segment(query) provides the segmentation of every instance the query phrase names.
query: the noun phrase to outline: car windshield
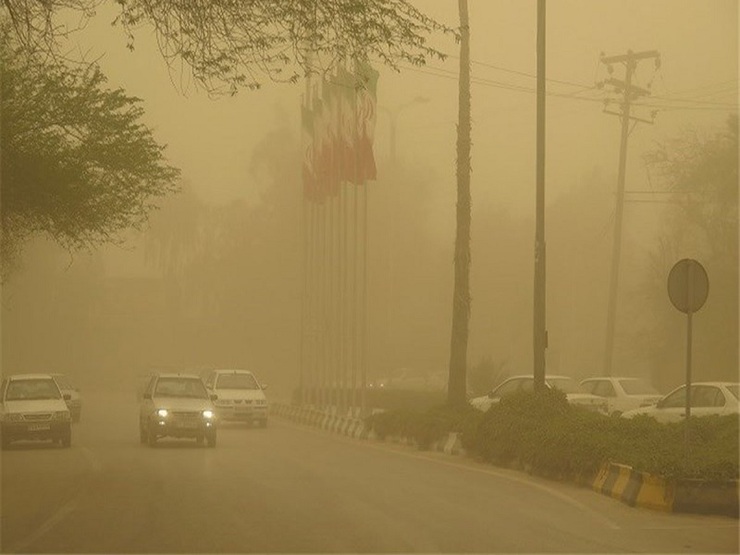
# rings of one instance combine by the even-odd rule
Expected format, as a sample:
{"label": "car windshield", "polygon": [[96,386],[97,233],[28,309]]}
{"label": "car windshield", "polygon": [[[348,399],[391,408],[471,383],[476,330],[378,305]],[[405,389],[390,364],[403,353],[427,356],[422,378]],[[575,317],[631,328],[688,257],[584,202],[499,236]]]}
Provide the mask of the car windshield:
{"label": "car windshield", "polygon": [[560,390],[567,394],[578,393],[585,393],[585,391],[578,383],[573,380],[569,378],[547,378],[547,383],[552,387]]}
{"label": "car windshield", "polygon": [[207,392],[201,380],[193,378],[168,378],[160,378],[157,383],[154,395],[160,397],[204,398],[208,398]]}
{"label": "car windshield", "polygon": [[243,389],[252,390],[259,389],[259,386],[255,378],[252,374],[240,373],[234,373],[230,374],[221,374],[218,378],[216,387],[220,389]]}
{"label": "car windshield", "polygon": [[626,379],[619,382],[627,395],[645,395],[649,394],[654,395],[660,395],[660,393],[651,385],[647,382],[641,379]]}
{"label": "car windshield", "polygon": [[34,400],[57,399],[61,399],[61,394],[54,380],[50,379],[20,379],[10,381],[7,387],[6,400]]}
{"label": "car windshield", "polygon": [[737,399],[739,398],[739,391],[740,385],[738,384],[727,385],[727,389],[731,392],[733,396]]}

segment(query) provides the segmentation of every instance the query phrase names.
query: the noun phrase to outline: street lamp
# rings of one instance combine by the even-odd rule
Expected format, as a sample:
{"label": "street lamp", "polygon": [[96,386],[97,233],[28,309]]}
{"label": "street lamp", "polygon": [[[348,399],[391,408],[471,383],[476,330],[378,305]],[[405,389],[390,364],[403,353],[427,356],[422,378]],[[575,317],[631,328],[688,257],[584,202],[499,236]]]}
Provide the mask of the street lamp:
{"label": "street lamp", "polygon": [[430,99],[422,96],[418,96],[392,109],[390,109],[384,106],[380,106],[381,110],[388,114],[390,122],[390,155],[391,163],[395,165],[397,158],[396,142],[397,126],[397,120],[400,113],[405,109],[414,105],[428,103]]}

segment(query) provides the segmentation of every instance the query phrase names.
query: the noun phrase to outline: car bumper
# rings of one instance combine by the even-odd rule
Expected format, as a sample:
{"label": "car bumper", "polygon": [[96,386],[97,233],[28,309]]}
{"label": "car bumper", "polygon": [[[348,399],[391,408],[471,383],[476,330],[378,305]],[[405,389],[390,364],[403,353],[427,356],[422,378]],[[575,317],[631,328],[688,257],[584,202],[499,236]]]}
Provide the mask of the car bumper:
{"label": "car bumper", "polygon": [[215,420],[176,419],[169,418],[165,419],[160,418],[156,418],[151,422],[150,429],[159,437],[192,438],[201,437],[216,433],[217,428],[217,424]]}
{"label": "car bumper", "polygon": [[1,430],[2,436],[6,441],[27,440],[42,440],[57,439],[65,437],[71,433],[70,423],[63,421],[48,421],[44,422],[3,422]]}
{"label": "car bumper", "polygon": [[267,406],[241,406],[237,407],[233,406],[227,407],[217,407],[217,414],[220,419],[226,421],[239,421],[243,422],[256,420],[265,421],[267,420],[269,411]]}

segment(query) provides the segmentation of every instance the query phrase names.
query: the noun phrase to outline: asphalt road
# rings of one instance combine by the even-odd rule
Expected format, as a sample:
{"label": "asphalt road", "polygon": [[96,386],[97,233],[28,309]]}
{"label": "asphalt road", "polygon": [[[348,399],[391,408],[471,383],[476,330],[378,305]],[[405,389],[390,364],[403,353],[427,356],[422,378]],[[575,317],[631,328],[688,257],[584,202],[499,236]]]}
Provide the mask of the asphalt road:
{"label": "asphalt road", "polygon": [[134,391],[121,393],[86,393],[82,422],[74,427],[71,450],[42,444],[20,445],[2,453],[0,546],[3,552],[84,553],[443,553],[495,553],[738,552],[738,520],[731,518],[667,514],[627,506],[584,488],[553,482],[443,454],[420,452],[401,445],[355,440],[273,419],[267,429],[231,425],[220,428],[217,448],[200,447],[187,440],[163,440],[156,449],[139,444]]}

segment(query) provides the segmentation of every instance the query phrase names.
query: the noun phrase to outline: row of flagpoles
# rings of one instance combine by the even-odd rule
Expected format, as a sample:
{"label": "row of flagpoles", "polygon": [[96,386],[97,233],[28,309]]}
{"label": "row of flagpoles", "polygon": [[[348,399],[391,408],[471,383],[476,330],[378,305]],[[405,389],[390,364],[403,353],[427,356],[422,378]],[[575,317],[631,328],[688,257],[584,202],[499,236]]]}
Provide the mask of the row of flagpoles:
{"label": "row of flagpoles", "polygon": [[351,70],[340,64],[333,74],[308,78],[301,108],[302,122],[302,150],[304,264],[301,331],[300,376],[300,402],[304,404],[357,415],[366,411],[367,358],[367,181],[377,179],[373,145],[377,108],[376,89],[378,73],[367,64],[357,63]]}

